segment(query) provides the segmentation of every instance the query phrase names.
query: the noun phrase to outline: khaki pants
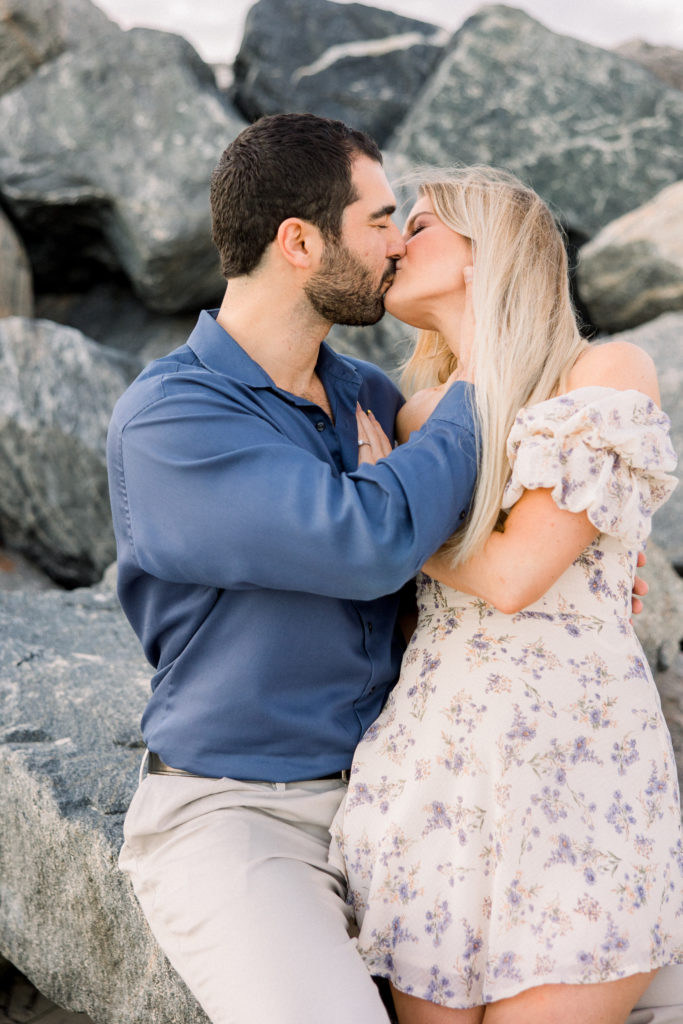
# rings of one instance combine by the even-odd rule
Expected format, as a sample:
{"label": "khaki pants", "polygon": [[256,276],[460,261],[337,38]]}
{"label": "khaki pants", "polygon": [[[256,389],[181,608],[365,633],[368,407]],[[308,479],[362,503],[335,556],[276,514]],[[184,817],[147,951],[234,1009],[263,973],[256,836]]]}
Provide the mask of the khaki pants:
{"label": "khaki pants", "polygon": [[344,878],[328,864],[329,824],[346,789],[341,781],[277,784],[148,775],[137,790],[126,818],[120,867],[130,875],[136,894],[157,941],[214,1024],[385,1024],[389,1020],[377,990],[356,950],[352,909],[346,905]]}

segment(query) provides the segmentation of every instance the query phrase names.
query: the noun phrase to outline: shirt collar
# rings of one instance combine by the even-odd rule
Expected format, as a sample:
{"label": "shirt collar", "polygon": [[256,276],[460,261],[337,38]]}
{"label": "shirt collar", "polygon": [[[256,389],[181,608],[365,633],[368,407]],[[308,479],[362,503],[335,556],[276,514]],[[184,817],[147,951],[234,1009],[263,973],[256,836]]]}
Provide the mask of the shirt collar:
{"label": "shirt collar", "polygon": [[[217,322],[218,309],[201,310],[197,323],[188,340],[187,344],[204,366],[211,370],[238,380],[252,388],[269,388],[279,390],[267,373]],[[332,377],[360,384],[361,377],[352,363],[336,353],[324,340],[321,345],[316,370],[324,385],[327,377]]]}

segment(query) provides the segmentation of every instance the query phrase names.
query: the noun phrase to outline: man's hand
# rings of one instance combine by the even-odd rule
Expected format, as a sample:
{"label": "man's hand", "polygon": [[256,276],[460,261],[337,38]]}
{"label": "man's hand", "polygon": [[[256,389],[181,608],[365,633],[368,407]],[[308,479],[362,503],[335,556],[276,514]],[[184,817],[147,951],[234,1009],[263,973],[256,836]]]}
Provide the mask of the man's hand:
{"label": "man's hand", "polygon": [[[635,575],[632,593],[632,614],[636,615],[642,612],[643,608],[643,604],[640,598],[646,596],[649,590],[649,586],[645,580],[637,575]],[[646,563],[646,558],[645,553],[641,551],[638,555],[637,562],[637,567],[643,567]]]}

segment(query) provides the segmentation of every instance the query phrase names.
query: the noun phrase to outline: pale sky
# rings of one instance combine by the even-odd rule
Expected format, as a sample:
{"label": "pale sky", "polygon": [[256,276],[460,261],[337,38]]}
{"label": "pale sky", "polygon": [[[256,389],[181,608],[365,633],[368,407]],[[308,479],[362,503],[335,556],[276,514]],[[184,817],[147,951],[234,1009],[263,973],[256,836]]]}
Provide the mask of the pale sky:
{"label": "pale sky", "polygon": [[[683,0],[515,0],[509,5],[523,9],[554,31],[574,36],[599,46],[610,48],[630,39],[639,38],[653,44],[683,48]],[[208,63],[232,64],[241,40],[245,16],[255,0],[115,0],[95,0],[98,6],[125,28],[141,25],[174,31],[186,37]],[[464,19],[482,6],[482,2],[469,0],[375,0],[370,6],[386,8],[455,30]]]}

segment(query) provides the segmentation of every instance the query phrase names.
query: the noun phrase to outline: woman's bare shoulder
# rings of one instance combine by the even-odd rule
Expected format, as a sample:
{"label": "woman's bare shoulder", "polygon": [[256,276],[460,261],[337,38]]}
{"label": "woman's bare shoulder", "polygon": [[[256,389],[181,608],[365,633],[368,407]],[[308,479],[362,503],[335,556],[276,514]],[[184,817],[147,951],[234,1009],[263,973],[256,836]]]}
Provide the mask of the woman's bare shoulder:
{"label": "woman's bare shoulder", "polygon": [[634,389],[646,394],[659,404],[660,399],[656,368],[652,359],[644,350],[629,342],[621,341],[613,341],[590,345],[577,361],[570,372],[567,380],[568,390],[574,390],[585,387],[596,386],[611,387],[620,390]]}

